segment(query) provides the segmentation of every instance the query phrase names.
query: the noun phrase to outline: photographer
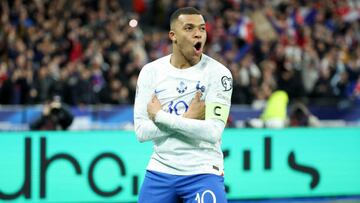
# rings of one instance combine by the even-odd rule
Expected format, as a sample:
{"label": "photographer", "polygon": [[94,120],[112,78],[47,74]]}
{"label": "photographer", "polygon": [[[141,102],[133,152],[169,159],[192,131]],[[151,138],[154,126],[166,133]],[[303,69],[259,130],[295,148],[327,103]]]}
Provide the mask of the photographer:
{"label": "photographer", "polygon": [[43,112],[42,113],[41,117],[30,124],[30,129],[33,130],[66,130],[71,124],[73,120],[73,116],[70,110],[65,104],[61,103],[60,98],[61,97],[55,96],[53,100],[44,104]]}
{"label": "photographer", "polygon": [[321,124],[318,118],[311,113],[304,103],[298,102],[296,103],[295,103],[291,106],[289,115],[288,126],[293,127],[319,127],[322,125]]}

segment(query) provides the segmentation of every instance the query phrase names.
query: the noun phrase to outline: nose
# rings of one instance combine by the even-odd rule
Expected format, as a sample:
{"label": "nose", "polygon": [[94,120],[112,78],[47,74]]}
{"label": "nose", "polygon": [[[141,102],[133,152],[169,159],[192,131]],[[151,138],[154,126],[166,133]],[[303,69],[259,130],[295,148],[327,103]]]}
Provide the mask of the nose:
{"label": "nose", "polygon": [[196,28],[194,33],[194,37],[197,38],[201,38],[202,37],[202,33],[201,28]]}

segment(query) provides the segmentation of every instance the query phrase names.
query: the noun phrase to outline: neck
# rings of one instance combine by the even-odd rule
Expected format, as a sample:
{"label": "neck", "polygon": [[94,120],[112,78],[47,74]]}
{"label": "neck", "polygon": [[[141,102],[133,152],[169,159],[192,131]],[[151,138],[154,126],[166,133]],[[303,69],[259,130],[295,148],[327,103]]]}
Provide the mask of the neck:
{"label": "neck", "polygon": [[190,59],[190,60],[185,57],[181,51],[175,47],[173,45],[173,52],[170,59],[170,63],[175,67],[181,69],[185,69],[193,66],[197,64],[201,59],[201,57],[197,58],[193,60]]}

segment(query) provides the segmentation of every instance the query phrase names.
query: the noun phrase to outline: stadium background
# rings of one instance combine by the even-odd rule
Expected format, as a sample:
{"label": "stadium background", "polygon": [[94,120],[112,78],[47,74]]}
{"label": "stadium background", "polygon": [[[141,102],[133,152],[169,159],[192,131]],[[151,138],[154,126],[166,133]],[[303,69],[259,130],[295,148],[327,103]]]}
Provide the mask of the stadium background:
{"label": "stadium background", "polygon": [[[132,129],[132,107],[136,86],[137,75],[145,63],[170,53],[171,49],[167,34],[169,13],[182,6],[195,6],[203,12],[207,20],[208,43],[204,52],[220,61],[230,69],[234,78],[233,105],[228,127],[237,128],[238,136],[255,133],[264,136],[269,135],[265,128],[247,132],[248,121],[261,115],[271,94],[278,89],[283,90],[289,95],[289,102],[286,108],[289,118],[293,104],[301,103],[306,106],[312,114],[319,119],[321,128],[307,128],[312,136],[308,147],[302,145],[301,150],[315,152],[310,142],[331,128],[339,130],[333,143],[320,139],[319,144],[345,143],[342,148],[332,150],[334,154],[342,153],[351,142],[355,147],[348,146],[350,161],[345,167],[359,169],[360,129],[360,30],[359,26],[360,2],[355,0],[317,0],[313,1],[275,0],[221,0],[208,1],[178,0],[174,1],[164,0],[73,0],[44,0],[14,1],[0,1],[0,115],[1,145],[0,193],[11,193],[21,186],[21,175],[18,180],[6,179],[8,172],[24,166],[15,164],[14,168],[5,166],[14,164],[7,154],[13,152],[21,160],[25,149],[24,138],[28,136],[35,140],[41,135],[50,140],[60,139],[59,143],[71,141],[71,135],[79,130],[94,137],[92,130],[100,130],[106,134],[114,130],[121,136],[129,136],[129,141],[135,137],[124,132]],[[64,105],[68,105],[74,118],[68,132],[62,131],[58,134],[30,132],[29,124],[41,116],[44,104],[56,97],[60,97]],[[293,199],[273,199],[260,201],[283,202],[358,202],[360,193],[356,188],[351,195],[335,193],[316,198],[294,194]],[[300,127],[290,122],[285,134],[297,132],[293,127]],[[359,172],[354,172],[352,178],[358,187],[360,180]],[[269,195],[259,196],[254,199],[268,199]],[[240,141],[235,147],[245,147]],[[106,136],[101,136],[97,139],[111,139]],[[107,198],[95,201],[106,203]],[[297,140],[290,139],[289,145]],[[240,202],[256,201],[249,199]],[[108,151],[105,145],[103,151]]]}

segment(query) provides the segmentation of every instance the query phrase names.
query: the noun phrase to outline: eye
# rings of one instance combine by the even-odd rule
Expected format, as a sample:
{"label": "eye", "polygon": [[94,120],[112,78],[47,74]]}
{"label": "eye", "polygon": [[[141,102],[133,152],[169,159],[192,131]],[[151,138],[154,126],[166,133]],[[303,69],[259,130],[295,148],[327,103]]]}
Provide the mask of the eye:
{"label": "eye", "polygon": [[187,26],[183,29],[185,29],[185,31],[191,31],[193,28],[191,26]]}
{"label": "eye", "polygon": [[206,28],[205,27],[201,27],[200,30],[202,31],[206,31]]}

